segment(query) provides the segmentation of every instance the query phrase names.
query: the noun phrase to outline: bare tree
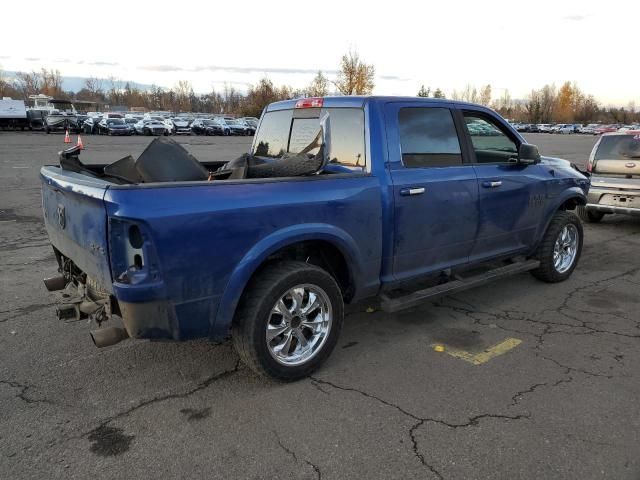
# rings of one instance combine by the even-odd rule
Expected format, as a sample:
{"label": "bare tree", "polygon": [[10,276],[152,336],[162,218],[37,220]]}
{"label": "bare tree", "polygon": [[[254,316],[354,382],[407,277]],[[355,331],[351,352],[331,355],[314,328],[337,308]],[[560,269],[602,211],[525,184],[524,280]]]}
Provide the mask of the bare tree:
{"label": "bare tree", "polygon": [[375,67],[371,64],[367,64],[362,61],[356,51],[350,51],[343,56],[337,78],[334,84],[339,92],[344,95],[366,95],[371,93],[375,85],[374,81],[375,71]]}
{"label": "bare tree", "polygon": [[16,72],[16,80],[18,88],[22,93],[24,98],[27,99],[30,95],[34,95],[39,93],[41,88],[42,82],[41,76],[38,72],[32,71],[31,73],[23,72]]}
{"label": "bare tree", "polygon": [[430,95],[431,88],[429,87],[428,86],[425,90],[425,86],[423,84],[417,94],[418,97],[429,97]]}
{"label": "bare tree", "polygon": [[307,89],[306,94],[311,97],[321,97],[326,96],[329,92],[329,82],[320,69],[316,75]]}
{"label": "bare tree", "polygon": [[492,88],[490,84],[488,84],[483,87],[480,90],[478,102],[479,103],[485,106],[489,106],[491,102],[492,94]]}
{"label": "bare tree", "polygon": [[85,80],[85,87],[92,95],[96,97],[100,96],[103,92],[103,80],[96,77],[90,77]]}

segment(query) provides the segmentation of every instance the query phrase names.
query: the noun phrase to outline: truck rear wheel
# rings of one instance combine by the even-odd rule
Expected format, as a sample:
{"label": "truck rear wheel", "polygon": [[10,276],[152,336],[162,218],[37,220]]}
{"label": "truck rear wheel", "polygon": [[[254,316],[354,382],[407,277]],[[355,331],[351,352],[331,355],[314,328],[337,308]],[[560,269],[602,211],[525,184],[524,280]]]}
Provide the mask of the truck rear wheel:
{"label": "truck rear wheel", "polygon": [[232,333],[234,345],[243,362],[257,373],[283,381],[293,381],[308,376],[324,362],[335,347],[343,323],[344,309],[341,291],[334,278],[321,268],[300,261],[285,261],[268,266],[255,277],[246,288],[233,322]]}
{"label": "truck rear wheel", "polygon": [[540,266],[531,272],[533,276],[547,283],[556,283],[566,280],[571,275],[579,260],[583,243],[583,229],[580,220],[572,213],[565,211],[558,211],[552,219],[534,256],[540,261]]}
{"label": "truck rear wheel", "polygon": [[590,223],[597,223],[601,221],[604,216],[604,213],[587,209],[587,207],[581,205],[577,207],[577,213],[579,217],[583,222]]}

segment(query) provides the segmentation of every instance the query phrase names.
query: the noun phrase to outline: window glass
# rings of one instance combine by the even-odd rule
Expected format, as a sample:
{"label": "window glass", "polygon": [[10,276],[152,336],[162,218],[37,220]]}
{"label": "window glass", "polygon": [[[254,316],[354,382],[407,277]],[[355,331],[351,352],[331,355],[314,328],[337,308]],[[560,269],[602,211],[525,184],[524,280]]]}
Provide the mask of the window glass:
{"label": "window glass", "polygon": [[489,119],[470,113],[464,113],[465,122],[472,142],[476,157],[477,163],[502,163],[515,161],[518,150],[516,142],[508,136],[495,124]]}
{"label": "window glass", "polygon": [[603,136],[600,141],[599,145],[594,158],[596,160],[636,160],[640,159],[640,135],[632,134],[628,135],[619,135]]}
{"label": "window glass", "polygon": [[430,167],[441,167],[462,164],[460,144],[451,112],[446,108],[412,107],[410,108],[401,108],[399,114],[399,126],[402,160],[405,167],[413,168]]}
{"label": "window glass", "polygon": [[[353,108],[330,108],[318,109],[311,117],[299,118],[294,118],[294,110],[285,110],[269,112],[265,114],[256,137],[254,154],[260,156],[277,157],[287,153],[296,154],[312,143],[320,130],[320,119],[325,111],[329,113],[331,132],[331,158],[330,163],[351,167],[365,167],[364,116],[363,109]],[[312,154],[318,154],[319,146],[308,152]]]}

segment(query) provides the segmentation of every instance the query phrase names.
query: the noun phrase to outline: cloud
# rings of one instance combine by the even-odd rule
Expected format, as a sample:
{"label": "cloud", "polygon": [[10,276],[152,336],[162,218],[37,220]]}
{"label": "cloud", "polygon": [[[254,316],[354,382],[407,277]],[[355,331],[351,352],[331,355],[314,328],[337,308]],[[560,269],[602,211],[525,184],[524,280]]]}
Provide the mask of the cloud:
{"label": "cloud", "polygon": [[400,81],[404,82],[409,81],[412,79],[400,77],[395,75],[379,75],[376,77],[382,80]]}
{"label": "cloud", "polygon": [[568,15],[561,18],[564,20],[573,21],[578,22],[586,19],[590,16],[585,14],[584,15],[576,14],[574,15]]}
{"label": "cloud", "polygon": [[[142,70],[164,72],[214,72],[219,71],[248,74],[257,73],[288,74],[313,74],[317,73],[318,69],[288,68],[284,67],[257,67],[251,66],[245,67],[213,65],[203,65],[192,68],[186,68],[174,65],[147,65],[140,67]],[[326,74],[336,74],[337,70],[322,70]]]}
{"label": "cloud", "polygon": [[146,65],[148,66],[143,66],[139,68],[142,70],[162,72],[170,72],[183,71],[187,70],[182,67],[170,65]]}
{"label": "cloud", "polygon": [[120,64],[116,62],[115,62],[95,61],[97,62],[87,62],[88,65],[97,66],[117,66]]}

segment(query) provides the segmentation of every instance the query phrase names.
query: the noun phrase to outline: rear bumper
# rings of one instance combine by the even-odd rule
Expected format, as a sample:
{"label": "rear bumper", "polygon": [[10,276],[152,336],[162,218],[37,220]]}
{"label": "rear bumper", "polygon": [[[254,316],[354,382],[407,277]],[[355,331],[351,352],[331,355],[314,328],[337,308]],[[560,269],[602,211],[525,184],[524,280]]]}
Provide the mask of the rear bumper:
{"label": "rear bumper", "polygon": [[596,185],[592,182],[587,198],[587,209],[604,213],[617,213],[631,215],[640,215],[640,190],[633,190],[602,186]]}
{"label": "rear bumper", "polygon": [[148,339],[173,339],[176,337],[175,332],[175,312],[172,305],[167,300],[159,300],[155,301],[142,303],[134,303],[118,301],[119,311],[126,329],[131,338]]}
{"label": "rear bumper", "polygon": [[632,208],[615,206],[596,204],[589,203],[586,205],[587,209],[597,211],[604,213],[614,213],[632,215],[640,215],[640,208]]}

